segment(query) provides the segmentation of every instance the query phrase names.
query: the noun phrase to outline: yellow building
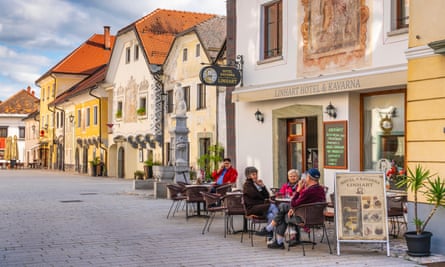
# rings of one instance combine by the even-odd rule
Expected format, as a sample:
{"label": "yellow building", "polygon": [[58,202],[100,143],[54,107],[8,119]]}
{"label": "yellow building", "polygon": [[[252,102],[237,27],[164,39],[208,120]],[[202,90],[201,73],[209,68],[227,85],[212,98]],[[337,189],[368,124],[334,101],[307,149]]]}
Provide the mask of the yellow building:
{"label": "yellow building", "polygon": [[[437,173],[440,177],[445,178],[445,87],[445,31],[440,27],[445,21],[443,14],[445,7],[445,2],[441,0],[430,0],[427,5],[425,1],[411,0],[410,5],[409,48],[407,52],[408,64],[408,78],[406,111],[406,160],[408,167],[413,168],[419,163],[433,173]],[[433,253],[445,253],[445,248],[443,244],[445,240],[445,231],[441,225],[445,215],[439,212],[427,226],[435,234],[432,240],[431,247]],[[426,204],[420,206],[423,219],[425,213],[432,208]],[[412,200],[412,194],[409,194],[409,201]],[[412,213],[408,212],[411,218]],[[412,218],[407,219],[411,222]]]}
{"label": "yellow building", "polygon": [[[36,85],[41,89],[40,96],[40,143],[42,166],[46,168],[64,170],[66,166],[67,152],[65,148],[66,138],[66,124],[69,128],[69,118],[65,109],[62,108],[59,101],[56,105],[54,102],[60,96],[81,81],[94,73],[108,61],[111,53],[111,49],[114,42],[114,37],[110,35],[110,27],[104,26],[104,34],[95,34],[86,41],[39,78],[36,81]],[[68,105],[64,102],[64,108]]]}

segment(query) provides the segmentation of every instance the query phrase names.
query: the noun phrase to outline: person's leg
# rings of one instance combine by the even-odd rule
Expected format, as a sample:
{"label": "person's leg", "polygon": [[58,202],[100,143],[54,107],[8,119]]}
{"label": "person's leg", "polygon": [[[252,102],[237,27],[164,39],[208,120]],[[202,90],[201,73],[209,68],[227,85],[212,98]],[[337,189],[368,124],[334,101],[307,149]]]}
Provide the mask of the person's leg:
{"label": "person's leg", "polygon": [[275,226],[276,239],[274,243],[268,245],[268,248],[275,249],[284,249],[284,235],[287,226],[285,222],[283,221]]}

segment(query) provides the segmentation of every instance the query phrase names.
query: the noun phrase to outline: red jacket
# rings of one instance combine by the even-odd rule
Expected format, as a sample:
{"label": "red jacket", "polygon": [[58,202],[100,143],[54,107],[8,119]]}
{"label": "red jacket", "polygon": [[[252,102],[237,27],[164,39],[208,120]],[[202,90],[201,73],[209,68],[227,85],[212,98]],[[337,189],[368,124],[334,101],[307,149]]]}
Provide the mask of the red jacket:
{"label": "red jacket", "polygon": [[326,201],[324,188],[321,185],[317,184],[315,185],[309,187],[309,188],[301,190],[300,192],[295,192],[295,194],[291,200],[291,207],[296,207],[302,204],[306,204],[318,202],[324,202]]}
{"label": "red jacket", "polygon": [[[231,166],[231,167],[228,168],[223,178],[223,184],[228,183],[235,183],[238,175],[236,169]],[[211,175],[215,182],[216,182],[223,171],[222,169],[221,171],[215,170]]]}

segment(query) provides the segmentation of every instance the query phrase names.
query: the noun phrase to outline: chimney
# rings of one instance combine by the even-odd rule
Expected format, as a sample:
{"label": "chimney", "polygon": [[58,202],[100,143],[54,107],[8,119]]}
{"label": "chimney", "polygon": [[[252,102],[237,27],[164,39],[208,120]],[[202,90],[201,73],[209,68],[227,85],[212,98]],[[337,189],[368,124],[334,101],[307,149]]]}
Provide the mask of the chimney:
{"label": "chimney", "polygon": [[31,87],[29,85],[27,88],[27,92],[30,93],[31,89]]}
{"label": "chimney", "polygon": [[110,26],[104,26],[104,47],[106,50],[110,50],[111,46],[110,48]]}

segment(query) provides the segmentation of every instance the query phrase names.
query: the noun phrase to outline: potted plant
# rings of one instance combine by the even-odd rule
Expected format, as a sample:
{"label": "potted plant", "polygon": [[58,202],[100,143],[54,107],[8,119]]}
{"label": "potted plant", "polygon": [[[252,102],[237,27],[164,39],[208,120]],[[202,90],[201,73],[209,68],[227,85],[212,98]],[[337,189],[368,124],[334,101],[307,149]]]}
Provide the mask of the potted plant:
{"label": "potted plant", "polygon": [[145,179],[153,178],[153,167],[154,163],[152,159],[147,159],[149,160],[144,161],[144,171]]}
{"label": "potted plant", "polygon": [[91,166],[91,175],[94,176],[100,176],[101,174],[101,164],[100,157],[96,157],[92,159],[94,160],[89,161],[89,162]]}
{"label": "potted plant", "polygon": [[198,164],[199,168],[203,171],[204,177],[201,178],[205,181],[211,181],[212,179],[211,174],[213,170],[217,169],[219,165],[223,158],[221,155],[222,155],[224,150],[222,146],[218,145],[213,145],[209,147],[209,149],[208,153],[201,155],[198,159]]}
{"label": "potted plant", "polygon": [[146,115],[146,111],[145,107],[139,107],[141,108],[137,109],[137,111],[136,111],[139,116],[143,116]]}
{"label": "potted plant", "polygon": [[117,110],[115,115],[117,119],[118,118],[121,118],[122,116],[122,110]]}
{"label": "potted plant", "polygon": [[144,177],[144,171],[140,170],[136,170],[134,173],[134,179],[142,180]]}
{"label": "potted plant", "polygon": [[[430,256],[430,251],[431,239],[432,233],[424,230],[439,207],[445,207],[445,182],[441,180],[441,178],[435,174],[430,174],[430,170],[422,168],[420,165],[417,165],[414,171],[408,168],[408,174],[402,175],[401,179],[397,184],[398,187],[406,186],[408,191],[413,192],[414,202],[414,215],[413,222],[415,225],[416,231],[408,231],[404,234],[407,244],[408,249],[407,253],[411,256]],[[419,217],[418,208],[418,193],[422,193],[424,195],[427,202],[433,205],[432,208],[425,219],[423,220]]]}

